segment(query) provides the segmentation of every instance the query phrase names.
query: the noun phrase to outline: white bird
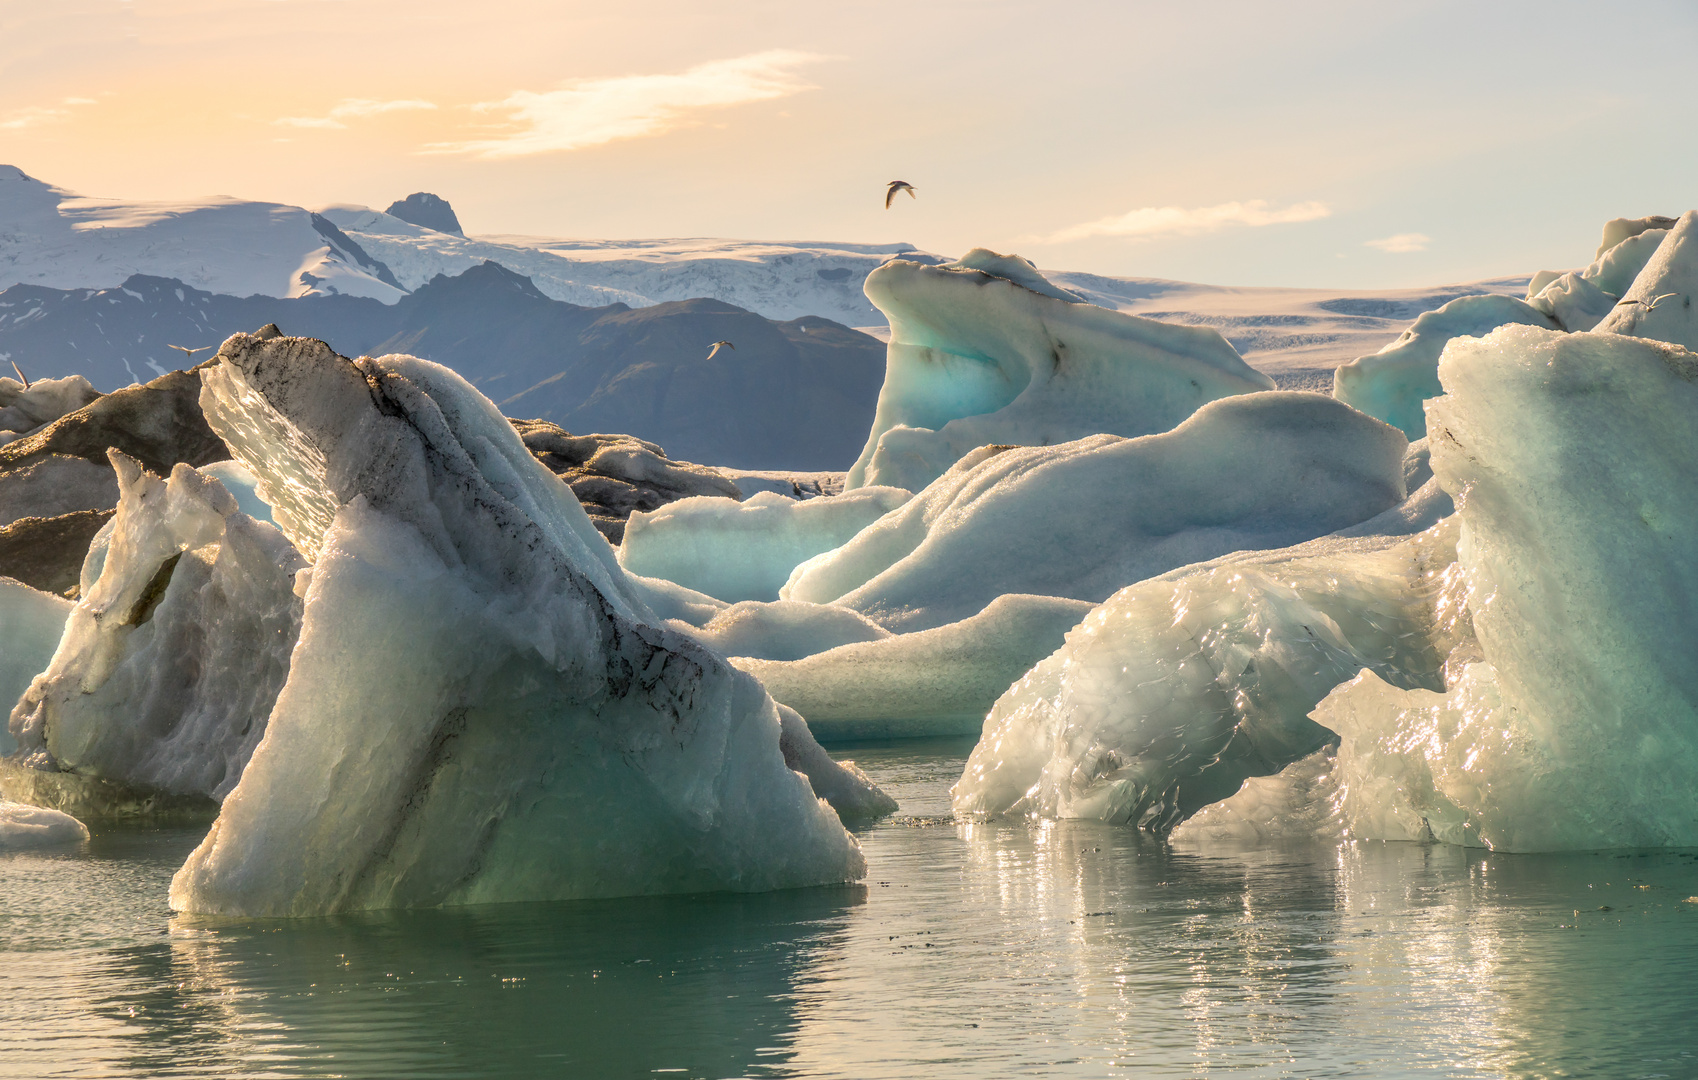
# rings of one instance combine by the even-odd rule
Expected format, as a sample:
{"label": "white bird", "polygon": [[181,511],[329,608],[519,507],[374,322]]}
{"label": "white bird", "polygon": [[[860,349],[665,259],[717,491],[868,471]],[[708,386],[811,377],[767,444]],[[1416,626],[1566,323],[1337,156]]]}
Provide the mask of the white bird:
{"label": "white bird", "polygon": [[167,347],[183,352],[188,357],[192,359],[192,356],[200,351],[205,351],[214,347],[209,346],[194,348],[193,349],[181,346],[168,344]]}
{"label": "white bird", "polygon": [[905,191],[913,198],[917,198],[914,187],[908,182],[902,180],[888,181],[885,207],[887,210],[891,207],[894,196],[900,191]]}
{"label": "white bird", "polygon": [[727,340],[713,342],[709,353],[705,359],[712,360],[722,347],[735,350],[734,344]]}
{"label": "white bird", "polygon": [[1654,310],[1659,303],[1663,300],[1679,295],[1678,293],[1672,293],[1662,294],[1653,298],[1649,301],[1642,301],[1634,299],[1621,300],[1619,303],[1624,305],[1629,304],[1635,304],[1643,306],[1647,311]]}
{"label": "white bird", "polygon": [[30,388],[31,383],[21,370],[21,369],[15,361],[11,361],[11,365],[16,373],[23,386],[26,390]]}

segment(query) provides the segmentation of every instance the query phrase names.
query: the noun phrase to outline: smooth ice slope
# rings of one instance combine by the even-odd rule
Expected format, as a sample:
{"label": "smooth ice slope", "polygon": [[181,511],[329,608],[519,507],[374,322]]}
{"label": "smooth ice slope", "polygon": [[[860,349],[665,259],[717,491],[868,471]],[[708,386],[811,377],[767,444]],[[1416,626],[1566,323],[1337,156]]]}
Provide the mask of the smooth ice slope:
{"label": "smooth ice slope", "polygon": [[1100,433],[1134,436],[1169,430],[1211,399],[1273,388],[1272,380],[1249,367],[1216,330],[1155,322],[1083,303],[1049,284],[1026,260],[976,249],[959,262],[938,267],[899,259],[880,266],[866,278],[866,294],[891,322],[885,378],[868,441],[846,482],[847,486],[888,485],[919,491],[975,447],[992,444],[1049,445]]}
{"label": "smooth ice slope", "polygon": [[[82,599],[72,611],[52,660],[17,703],[9,720],[23,770],[10,770],[1,783],[10,795],[56,806],[83,818],[143,812],[154,795],[223,798],[234,786],[259,739],[288,670],[302,609],[293,589],[304,561],[275,528],[238,511],[236,500],[216,481],[181,463],[166,481],[147,473],[132,459],[111,450],[121,492],[117,514],[91,546],[82,579]],[[119,787],[133,794],[129,800],[116,795]]]}
{"label": "smooth ice slope", "polygon": [[913,497],[907,490],[870,486],[829,498],[798,500],[763,491],[743,501],[703,496],[683,499],[650,512],[632,513],[618,554],[621,565],[631,573],[664,578],[729,603],[748,600],[775,601],[794,568],[810,558],[842,545],[870,524]]}
{"label": "smooth ice slope", "polygon": [[[0,705],[9,713],[35,676],[46,668],[54,653],[73,605],[66,599],[33,589],[10,578],[0,576]],[[17,743],[8,730],[0,730],[0,754],[11,754]]]}
{"label": "smooth ice slope", "polygon": [[1447,344],[1456,337],[1479,336],[1505,324],[1519,323],[1559,329],[1549,315],[1518,299],[1497,294],[1458,298],[1433,311],[1421,315],[1402,335],[1373,355],[1361,357],[1335,369],[1333,394],[1337,399],[1402,430],[1413,441],[1427,434],[1422,402],[1443,392],[1437,377],[1438,358]]}
{"label": "smooth ice slope", "polygon": [[1698,843],[1698,671],[1689,660],[1698,634],[1698,492],[1690,481],[1698,467],[1698,355],[1677,346],[1603,334],[1562,335],[1515,326],[1449,347],[1439,369],[1447,393],[1428,405],[1434,474],[1459,498],[1462,526],[1458,564],[1466,585],[1479,652],[1452,658],[1464,670],[1447,692],[1398,691],[1366,675],[1327,698],[1314,717],[1343,736],[1339,758],[1350,828],[1358,835],[1397,838],[1426,835],[1517,851]]}
{"label": "smooth ice slope", "polygon": [[207,419],[255,475],[283,530],[314,559],[299,644],[265,736],[211,831],[172,883],[177,910],[296,916],[350,909],[722,889],[757,890],[849,880],[865,872],[858,847],[803,777],[785,766],[778,709],[757,683],[691,640],[659,626],[570,491],[536,460],[492,404],[446,368],[404,356],[349,361],[316,340],[235,336],[225,343],[217,366],[204,372]]}
{"label": "smooth ice slope", "polygon": [[1321,394],[1270,392],[1214,400],[1170,432],[1128,440],[1105,434],[1049,447],[985,448],[959,461],[945,476],[841,546],[798,567],[782,591],[783,598],[847,607],[896,632],[934,628],[978,613],[999,595],[1024,593],[1100,602],[1129,583],[1235,550],[1283,547],[1366,520],[1403,500],[1405,438],[1393,429]]}

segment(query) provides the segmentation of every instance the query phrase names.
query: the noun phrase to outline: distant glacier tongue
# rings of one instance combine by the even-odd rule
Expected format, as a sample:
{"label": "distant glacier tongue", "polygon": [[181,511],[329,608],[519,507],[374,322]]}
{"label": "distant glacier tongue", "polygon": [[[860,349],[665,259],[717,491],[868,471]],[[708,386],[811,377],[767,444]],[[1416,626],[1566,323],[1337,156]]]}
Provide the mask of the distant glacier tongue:
{"label": "distant glacier tongue", "polygon": [[844,881],[865,873],[859,847],[781,754],[778,710],[757,682],[693,641],[660,627],[569,490],[530,455],[498,410],[450,370],[406,356],[348,361],[317,340],[235,335],[203,378],[207,420],[255,476],[284,533],[313,559],[299,643],[265,736],[209,835],[173,880],[171,902],[180,911],[300,916],[352,909],[727,889],[748,891]]}

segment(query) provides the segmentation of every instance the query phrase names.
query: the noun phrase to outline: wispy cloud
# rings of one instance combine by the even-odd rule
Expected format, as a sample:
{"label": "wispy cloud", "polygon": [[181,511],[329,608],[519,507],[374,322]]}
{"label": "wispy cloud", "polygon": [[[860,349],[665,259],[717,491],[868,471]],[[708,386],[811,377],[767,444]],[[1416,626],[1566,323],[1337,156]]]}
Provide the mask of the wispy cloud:
{"label": "wispy cloud", "polygon": [[676,74],[638,75],[570,81],[555,90],[540,92],[520,90],[500,101],[480,103],[472,107],[483,112],[506,113],[506,131],[466,141],[434,143],[425,148],[426,153],[469,154],[484,158],[505,158],[586,148],[615,141],[658,135],[686,124],[691,112],[779,98],[815,88],[797,76],[794,69],[826,59],[820,55],[788,50],[772,50],[741,57],[707,62]]}
{"label": "wispy cloud", "polygon": [[1330,206],[1320,201],[1301,202],[1284,208],[1276,208],[1263,199],[1190,209],[1177,207],[1147,207],[1066,228],[1045,238],[1048,242],[1059,243],[1099,236],[1147,238],[1163,235],[1193,235],[1214,232],[1233,227],[1254,227],[1312,221],[1330,216]]}
{"label": "wispy cloud", "polygon": [[370,99],[344,99],[328,111],[327,115],[320,117],[283,117],[272,122],[277,125],[299,128],[320,129],[346,129],[346,120],[364,118],[389,113],[407,111],[434,110],[438,107],[430,101],[408,99],[383,101]]}
{"label": "wispy cloud", "polygon": [[58,105],[42,106],[32,106],[14,111],[4,120],[0,120],[0,130],[20,130],[60,122],[70,116],[72,107],[96,104],[95,99],[79,97],[66,97]]}
{"label": "wispy cloud", "polygon": [[1432,238],[1419,233],[1402,233],[1379,239],[1365,241],[1364,245],[1388,253],[1410,253],[1424,251]]}

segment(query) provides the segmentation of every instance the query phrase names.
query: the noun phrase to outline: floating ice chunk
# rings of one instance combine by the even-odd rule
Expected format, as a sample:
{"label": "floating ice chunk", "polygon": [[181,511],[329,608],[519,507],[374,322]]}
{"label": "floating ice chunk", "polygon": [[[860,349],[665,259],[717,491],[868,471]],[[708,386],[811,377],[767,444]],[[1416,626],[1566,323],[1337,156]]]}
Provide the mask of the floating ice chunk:
{"label": "floating ice chunk", "polygon": [[[1313,715],[1342,736],[1337,766],[1352,793],[1344,808],[1353,834],[1402,838],[1423,828],[1439,838],[1517,851],[1698,843],[1698,673],[1687,657],[1698,634],[1697,496],[1689,479],[1698,469],[1698,354],[1660,342],[1594,334],[1566,335],[1510,326],[1479,340],[1454,343],[1439,366],[1446,394],[1428,403],[1435,473],[1459,499],[1462,534],[1457,553],[1479,648],[1453,656],[1450,667],[1464,669],[1445,694],[1389,688],[1366,675],[1331,695]],[[1680,233],[1677,228],[1659,251],[1654,267]]]}
{"label": "floating ice chunk", "polygon": [[295,916],[349,909],[725,889],[750,891],[848,880],[865,872],[861,853],[832,810],[785,761],[779,711],[757,682],[657,619],[570,491],[536,460],[491,403],[448,369],[408,357],[344,360],[319,341],[234,336],[204,375],[207,419],[249,468],[296,546],[315,555],[299,644],[264,738],[208,836],[174,879],[170,899],[177,910]]}
{"label": "floating ice chunk", "polygon": [[[33,589],[10,578],[0,577],[0,706],[9,712],[35,676],[46,668],[53,655],[73,605],[66,599]],[[0,730],[0,754],[11,754],[17,743],[8,730]]]}
{"label": "floating ice chunk", "polygon": [[1573,332],[1587,331],[1597,325],[1616,306],[1617,296],[1606,292],[1580,273],[1569,272],[1562,275],[1545,286],[1529,305],[1551,318],[1557,328]]}
{"label": "floating ice chunk", "polygon": [[257,742],[286,675],[302,608],[293,591],[296,572],[306,564],[276,529],[243,515],[221,483],[181,464],[163,481],[118,451],[110,452],[121,492],[118,512],[85,561],[85,596],[72,611],[51,662],[12,709],[10,727],[18,742],[17,764],[0,777],[0,791],[90,818],[192,809],[198,796],[205,813],[234,786]]}
{"label": "floating ice chunk", "polygon": [[0,801],[0,851],[23,848],[49,846],[86,842],[90,837],[86,827],[74,817],[56,810],[10,802]]}
{"label": "floating ice chunk", "polygon": [[850,643],[792,661],[735,657],[732,663],[758,677],[775,699],[808,715],[810,729],[828,739],[872,738],[970,734],[980,731],[986,710],[1007,687],[1036,662],[1060,646],[1066,633],[1091,609],[1086,602],[1046,596],[1004,595],[970,618],[936,628]]}
{"label": "floating ice chunk", "polygon": [[1100,602],[1126,584],[1235,550],[1282,547],[1361,522],[1403,501],[1403,434],[1321,394],[1272,392],[1230,397],[1207,404],[1173,431],[1129,440],[1103,434],[1053,447],[983,448],[958,462],[947,475],[840,547],[799,566],[781,592],[783,598],[847,607],[898,633],[941,626],[977,614],[1000,594],[1026,593]]}
{"label": "floating ice chunk", "polygon": [[1334,370],[1334,397],[1400,429],[1412,440],[1421,438],[1427,429],[1421,402],[1443,392],[1436,374],[1440,353],[1453,338],[1482,335],[1503,324],[1520,323],[1554,328],[1558,325],[1546,313],[1513,298],[1499,295],[1461,297],[1420,316],[1401,336],[1374,355],[1360,357]]}
{"label": "floating ice chunk", "polygon": [[1619,334],[1674,343],[1690,349],[1698,349],[1698,266],[1698,211],[1688,211],[1660,243],[1621,301],[1607,317],[1594,328],[1597,333]]}
{"label": "floating ice chunk", "polygon": [[886,374],[868,441],[845,486],[890,485],[919,491],[972,449],[989,444],[1048,445],[1099,433],[1134,436],[1169,430],[1206,402],[1225,396],[1274,388],[1271,379],[1253,370],[1214,329],[1164,324],[1086,304],[1050,285],[1026,261],[979,250],[954,266],[928,266],[904,260],[888,261],[867,277],[866,294],[891,320]]}
{"label": "floating ice chunk", "polygon": [[742,502],[726,498],[692,497],[652,510],[631,515],[619,553],[620,564],[632,573],[665,578],[724,601],[774,600],[796,566],[851,539],[857,532],[913,497],[907,490],[884,487],[862,487],[834,497],[799,501],[764,491]]}
{"label": "floating ice chunk", "polygon": [[971,814],[1029,813],[1047,817],[1093,818],[1165,831],[1203,807],[1235,794],[1247,777],[1268,776],[1321,749],[1333,734],[1308,718],[1309,711],[1339,684],[1367,666],[1406,686],[1442,686],[1439,673],[1452,644],[1467,633],[1452,574],[1457,525],[1447,521],[1410,540],[1375,537],[1320,541],[1284,552],[1239,554],[1125,588],[1067,634],[1066,644],[1013,684],[994,706],[952,797],[957,812]]}

